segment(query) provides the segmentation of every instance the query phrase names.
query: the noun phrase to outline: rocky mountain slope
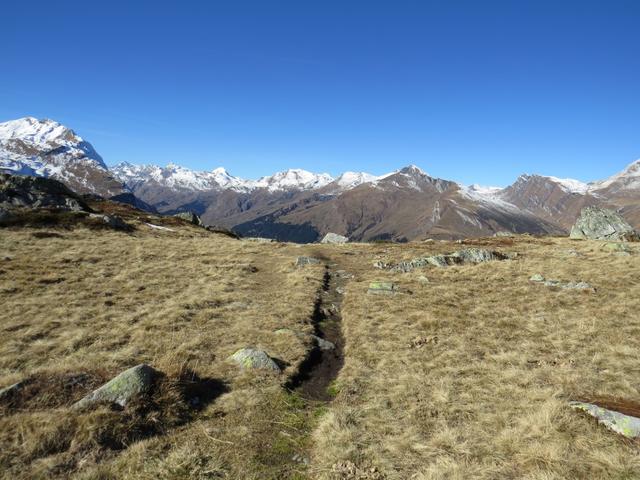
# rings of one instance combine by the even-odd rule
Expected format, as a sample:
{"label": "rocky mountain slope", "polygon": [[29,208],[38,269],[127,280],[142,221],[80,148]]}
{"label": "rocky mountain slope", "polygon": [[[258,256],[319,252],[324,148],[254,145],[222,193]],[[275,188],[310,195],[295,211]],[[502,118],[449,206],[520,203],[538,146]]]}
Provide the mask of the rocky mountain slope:
{"label": "rocky mountain slope", "polygon": [[8,173],[52,177],[64,183],[73,190],[81,194],[88,193],[96,194],[107,198],[130,193],[124,186],[108,169],[100,155],[96,152],[92,145],[76,134],[70,129],[52,120],[46,119],[40,120],[30,117],[0,123],[0,169]]}
{"label": "rocky mountain slope", "polygon": [[499,231],[541,234],[566,234],[584,206],[598,205],[620,211],[635,227],[640,227],[640,161],[633,163],[623,171],[606,180],[586,184],[575,180],[537,175],[523,175],[507,188],[467,187],[452,181],[432,177],[415,166],[409,166],[386,175],[377,176],[362,172],[346,172],[335,178],[328,174],[291,169],[255,180],[248,180],[233,176],[223,168],[201,173],[172,163],[165,167],[122,163],[108,169],[93,147],[69,129],[51,120],[38,120],[29,117],[0,124],[0,170],[30,175],[52,176],[80,193],[93,193],[106,197],[129,197],[140,206],[166,214],[188,211],[198,213],[206,224],[216,224],[233,229],[244,235],[269,237],[281,240],[304,242],[316,241],[329,231],[357,240],[386,239],[400,241],[429,237],[456,238],[490,235]]}

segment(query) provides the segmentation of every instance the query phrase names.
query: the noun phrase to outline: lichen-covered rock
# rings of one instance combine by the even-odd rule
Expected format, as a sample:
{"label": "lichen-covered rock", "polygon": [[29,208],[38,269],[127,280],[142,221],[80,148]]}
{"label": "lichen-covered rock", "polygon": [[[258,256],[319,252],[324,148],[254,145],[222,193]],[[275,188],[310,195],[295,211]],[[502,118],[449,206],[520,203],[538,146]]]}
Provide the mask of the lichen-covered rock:
{"label": "lichen-covered rock", "polygon": [[323,238],[320,243],[327,244],[343,244],[348,242],[348,238],[334,233],[327,233]]}
{"label": "lichen-covered rock", "polygon": [[199,226],[203,226],[202,220],[201,219],[196,213],[189,211],[187,212],[181,212],[174,215],[172,216],[179,218],[180,218],[194,225]]}
{"label": "lichen-covered rock", "polygon": [[264,351],[251,348],[244,348],[235,352],[229,359],[245,370],[252,370],[254,369],[267,370],[280,373],[281,369],[271,357]]}
{"label": "lichen-covered rock", "polygon": [[313,257],[303,256],[298,256],[296,260],[296,266],[302,266],[314,264],[319,264],[322,262],[318,259]]}
{"label": "lichen-covered rock", "polygon": [[393,295],[399,292],[398,285],[392,282],[376,281],[378,282],[371,282],[368,289],[367,293],[377,295]]}
{"label": "lichen-covered rock", "polygon": [[81,408],[102,402],[114,403],[124,407],[133,397],[150,392],[159,373],[149,365],[145,364],[140,364],[123,372],[76,403],[73,408]]}
{"label": "lichen-covered rock", "polygon": [[639,239],[637,233],[625,219],[619,214],[611,210],[605,209],[599,207],[591,206],[583,209],[579,217],[570,232],[570,238],[575,239],[609,240],[628,241],[636,241]]}
{"label": "lichen-covered rock", "polygon": [[584,411],[598,420],[598,422],[611,430],[628,438],[633,439],[640,437],[640,418],[635,417],[597,406],[595,404],[579,402],[570,402],[569,405],[575,409]]}
{"label": "lichen-covered rock", "polygon": [[444,267],[455,265],[475,264],[512,258],[508,255],[500,252],[483,249],[473,248],[469,248],[449,254],[443,254],[416,258],[409,261],[405,261],[394,264],[387,264],[383,262],[378,262],[374,263],[374,268],[388,269],[394,272],[407,273],[412,271],[417,268],[422,268],[427,266]]}

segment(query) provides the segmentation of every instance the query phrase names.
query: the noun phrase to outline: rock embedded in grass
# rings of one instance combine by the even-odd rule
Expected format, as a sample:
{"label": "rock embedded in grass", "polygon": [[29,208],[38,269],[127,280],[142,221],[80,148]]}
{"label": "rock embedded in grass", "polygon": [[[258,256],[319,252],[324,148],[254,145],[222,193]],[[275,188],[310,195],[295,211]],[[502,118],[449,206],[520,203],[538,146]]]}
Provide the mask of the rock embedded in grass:
{"label": "rock embedded in grass", "polygon": [[607,242],[602,245],[601,249],[604,251],[618,253],[630,253],[631,249],[627,243],[617,242]]}
{"label": "rock embedded in grass", "polygon": [[266,370],[280,373],[281,369],[271,357],[265,352],[261,350],[250,348],[244,348],[235,352],[229,359],[231,361],[235,363],[244,370]]}
{"label": "rock embedded in grass", "polygon": [[134,397],[143,394],[149,393],[153,387],[155,380],[160,373],[147,364],[140,364],[123,372],[73,405],[73,408],[81,408],[98,403],[110,403],[119,405],[123,407]]}
{"label": "rock embedded in grass", "polygon": [[377,295],[394,295],[399,292],[397,284],[390,282],[376,281],[378,282],[371,282],[368,289],[367,293]]}
{"label": "rock embedded in grass", "polygon": [[528,279],[532,282],[542,284],[548,287],[555,287],[568,290],[581,290],[594,292],[597,290],[591,284],[582,281],[578,282],[563,282],[559,280],[553,279],[547,279],[540,274],[535,274]]}
{"label": "rock embedded in grass", "polygon": [[579,402],[570,402],[569,404],[572,408],[584,411],[598,420],[599,423],[607,427],[607,428],[628,438],[633,439],[640,437],[640,418],[620,413],[615,411],[600,407],[594,404]]}
{"label": "rock embedded in grass", "polygon": [[29,380],[24,380],[15,383],[4,388],[0,389],[0,401],[6,401],[11,399],[23,389],[29,382]]}
{"label": "rock embedded in grass", "polygon": [[417,268],[421,268],[429,266],[442,267],[457,265],[473,264],[473,265],[486,262],[495,261],[506,260],[511,258],[511,256],[500,252],[483,249],[473,248],[469,248],[449,254],[443,254],[414,258],[413,260],[400,262],[396,264],[389,264],[382,262],[377,262],[373,265],[375,268],[388,269],[394,272],[407,273],[412,271]]}
{"label": "rock embedded in grass", "polygon": [[318,259],[313,257],[305,256],[298,256],[296,260],[296,266],[302,266],[314,264],[319,264],[322,262]]}
{"label": "rock embedded in grass", "polygon": [[196,213],[189,211],[185,212],[181,212],[173,215],[174,217],[179,218],[197,226],[203,226],[203,223],[201,219]]}

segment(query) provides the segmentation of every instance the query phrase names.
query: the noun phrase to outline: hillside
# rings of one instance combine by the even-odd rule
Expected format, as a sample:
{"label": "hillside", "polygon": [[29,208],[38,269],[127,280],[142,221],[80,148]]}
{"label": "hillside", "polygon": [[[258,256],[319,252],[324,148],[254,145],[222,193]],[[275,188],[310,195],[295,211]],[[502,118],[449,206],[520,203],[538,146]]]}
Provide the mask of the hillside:
{"label": "hillside", "polygon": [[[565,478],[635,478],[640,476],[637,447],[569,407],[571,400],[616,401],[632,408],[639,397],[635,352],[640,348],[638,246],[631,243],[622,254],[603,242],[524,237],[394,244],[300,245],[239,240],[190,225],[179,219],[151,215],[111,202],[92,202],[92,210],[122,217],[133,229],[129,231],[50,223],[46,228],[14,227],[0,229],[0,300],[3,305],[0,388],[23,381],[13,396],[0,396],[0,477],[5,478],[151,479],[156,478],[304,479]],[[71,405],[122,371],[143,362],[162,373],[151,391],[121,408],[103,404],[78,410]],[[403,261],[472,248],[483,248],[503,253],[508,260],[446,267],[423,266],[404,273],[393,269]],[[228,358],[246,346],[262,350],[275,360],[279,371],[243,370]],[[564,282],[589,282],[584,290],[546,286],[529,280],[535,273]],[[320,354],[312,333],[333,341],[335,348]],[[395,283],[391,295],[374,295],[370,289],[387,288],[382,281]]]}

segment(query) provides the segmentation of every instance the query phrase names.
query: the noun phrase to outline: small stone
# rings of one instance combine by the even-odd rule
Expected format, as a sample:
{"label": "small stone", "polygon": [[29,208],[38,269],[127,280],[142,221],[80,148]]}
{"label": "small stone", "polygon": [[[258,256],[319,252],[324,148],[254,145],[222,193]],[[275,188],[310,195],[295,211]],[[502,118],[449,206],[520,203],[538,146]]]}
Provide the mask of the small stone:
{"label": "small stone", "polygon": [[370,282],[367,294],[395,295],[398,291],[398,287],[395,283],[391,282]]}
{"label": "small stone", "polygon": [[543,282],[545,281],[545,277],[540,274],[533,274],[529,279],[530,281],[535,282]]}
{"label": "small stone", "polygon": [[252,369],[268,370],[279,373],[282,372],[280,368],[270,356],[264,351],[251,348],[244,348],[235,352],[229,359],[245,370],[254,370]]}
{"label": "small stone", "polygon": [[429,283],[429,279],[425,276],[424,275],[420,275],[418,278],[418,281],[422,283]]}
{"label": "small stone", "polygon": [[73,405],[73,408],[82,408],[93,404],[105,402],[118,404],[123,407],[135,396],[148,393],[153,386],[155,380],[160,373],[147,364],[140,364],[123,372]]}

